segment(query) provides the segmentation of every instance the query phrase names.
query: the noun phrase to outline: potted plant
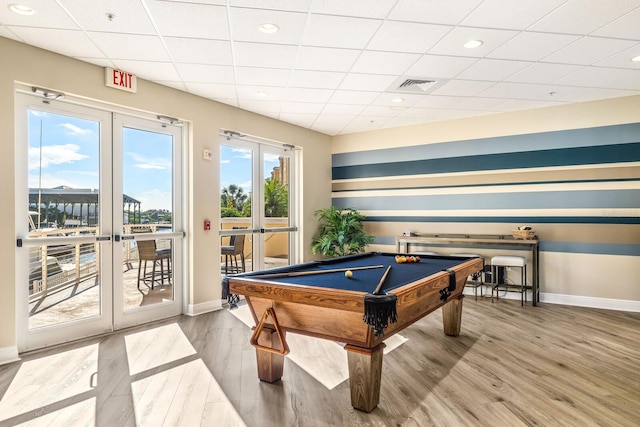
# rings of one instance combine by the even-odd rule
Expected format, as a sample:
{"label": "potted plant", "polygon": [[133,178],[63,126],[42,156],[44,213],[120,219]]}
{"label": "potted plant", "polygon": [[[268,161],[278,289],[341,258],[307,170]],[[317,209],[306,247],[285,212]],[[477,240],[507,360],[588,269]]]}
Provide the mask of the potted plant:
{"label": "potted plant", "polygon": [[312,251],[314,254],[319,253],[327,257],[331,258],[360,253],[364,251],[365,247],[369,244],[373,243],[375,237],[365,234],[363,230],[363,222],[366,217],[354,209],[350,208],[339,209],[332,205],[330,208],[322,209],[315,211],[315,216],[318,217],[320,222],[318,234],[312,241]]}

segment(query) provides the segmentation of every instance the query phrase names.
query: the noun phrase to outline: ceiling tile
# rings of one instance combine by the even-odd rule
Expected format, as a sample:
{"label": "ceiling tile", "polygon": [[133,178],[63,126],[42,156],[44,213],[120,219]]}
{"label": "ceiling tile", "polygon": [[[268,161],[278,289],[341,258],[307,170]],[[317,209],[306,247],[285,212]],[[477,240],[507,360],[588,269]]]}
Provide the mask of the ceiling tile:
{"label": "ceiling tile", "polygon": [[322,111],[326,104],[321,103],[301,102],[296,102],[286,101],[282,103],[281,111],[288,113],[304,113],[309,114],[313,113],[317,114],[322,112]]}
{"label": "ceiling tile", "polygon": [[[146,11],[141,2],[133,2],[129,0],[93,0],[88,8],[86,0],[58,0],[85,31],[109,32],[139,34],[156,35],[156,31]],[[112,14],[113,18],[109,19],[107,14]]]}
{"label": "ceiling tile", "polygon": [[378,18],[382,19],[386,17],[395,4],[397,0],[378,0],[374,1],[366,0],[351,0],[347,1],[341,0],[324,0],[320,1],[311,1],[310,12],[329,15],[346,16],[374,18]]}
{"label": "ceiling tile", "polygon": [[271,87],[248,85],[238,85],[237,88],[238,97],[242,99],[249,99],[267,101],[281,101],[285,98],[286,88],[282,87]]}
{"label": "ceiling tile", "polygon": [[88,34],[92,41],[104,52],[106,56],[113,60],[117,59],[147,61],[156,61],[160,62],[169,61],[169,57],[160,38],[156,36],[90,32]]}
{"label": "ceiling tile", "polygon": [[134,74],[141,78],[153,81],[176,81],[180,80],[180,77],[171,63],[165,62],[154,62],[130,60],[115,60],[113,62],[116,68],[121,70],[125,70]]}
{"label": "ceiling tile", "polygon": [[297,53],[295,67],[296,69],[305,70],[348,72],[351,68],[360,54],[361,50],[324,48],[314,47],[300,46]]}
{"label": "ceiling tile", "polygon": [[[218,100],[225,99],[228,101],[224,103],[230,104],[232,101],[237,99],[236,86],[231,84],[223,85],[225,84],[217,84],[201,83],[187,82],[186,86],[189,92],[214,99]],[[238,102],[234,101],[232,102],[236,103]]]}
{"label": "ceiling tile", "polygon": [[274,86],[282,86],[286,87],[289,80],[290,71],[283,69],[260,68],[244,67],[238,67],[236,70],[237,83],[243,85]]}
{"label": "ceiling tile", "polygon": [[634,62],[630,60],[635,57],[640,56],[640,44],[636,44],[636,45],[630,48],[620,52],[594,64],[594,65],[598,66],[613,67],[633,69],[640,69],[640,62]]}
{"label": "ceiling tile", "polygon": [[457,110],[459,108],[465,110],[494,111],[500,105],[506,102],[506,99],[496,98],[490,98],[474,97],[466,100],[456,106]]}
{"label": "ceiling tile", "polygon": [[308,102],[327,103],[331,98],[334,92],[333,90],[329,89],[301,88],[288,88],[283,98],[287,101],[301,101]]}
{"label": "ceiling tile", "polygon": [[281,45],[261,43],[252,43],[236,42],[233,47],[235,55],[235,66],[253,67],[284,68],[289,69],[293,67],[296,55],[297,47],[290,45]]}
{"label": "ceiling tile", "polygon": [[297,125],[302,126],[300,127],[310,128],[318,115],[316,114],[292,113],[280,113],[280,120],[281,120]]}
{"label": "ceiling tile", "polygon": [[152,17],[152,19],[162,36],[169,36],[214,39],[229,39],[229,28],[226,7],[222,6],[191,3],[173,2],[169,2],[157,0],[145,0]]}
{"label": "ceiling tile", "polygon": [[602,87],[608,81],[623,77],[626,74],[630,72],[630,70],[613,68],[591,67],[585,67],[573,73],[567,73],[565,76],[554,81],[554,84],[571,86],[592,87]]}
{"label": "ceiling tile", "polygon": [[368,44],[366,49],[396,52],[419,53],[425,53],[446,34],[454,27],[449,26],[393,21],[385,21],[381,27]]}
{"label": "ceiling tile", "polygon": [[637,8],[629,13],[622,16],[594,32],[593,35],[597,36],[619,38],[638,40],[638,28],[640,20],[640,7]]}
{"label": "ceiling tile", "polygon": [[394,108],[390,106],[378,105],[371,105],[363,109],[362,114],[363,116],[372,117],[385,117],[389,118],[394,117],[407,109],[402,107]]}
{"label": "ceiling tile", "polygon": [[291,74],[289,85],[291,87],[308,88],[331,89],[336,88],[344,78],[345,73],[316,71],[298,70],[294,70]]}
{"label": "ceiling tile", "polygon": [[422,118],[422,119],[435,117],[439,114],[444,111],[444,109],[428,108],[409,108],[404,111],[399,113],[396,117],[400,117],[408,119],[411,118]]}
{"label": "ceiling tile", "polygon": [[534,61],[538,61],[581,37],[578,36],[540,33],[529,33],[523,32],[508,41],[503,45],[486,56],[490,58]]}
{"label": "ceiling tile", "polygon": [[462,80],[451,80],[433,92],[435,95],[448,96],[474,96],[495,84],[494,82]]}
{"label": "ceiling tile", "polygon": [[[190,83],[205,83],[228,84],[234,84],[235,82],[233,68],[228,66],[222,66],[198,64],[175,64],[176,69],[184,81]],[[239,84],[243,84],[242,82],[238,82]]]}
{"label": "ceiling tile", "polygon": [[231,43],[227,41],[186,38],[164,37],[164,42],[173,61],[179,63],[207,64],[212,65],[233,65],[231,47]]}
{"label": "ceiling tile", "polygon": [[547,0],[524,1],[486,0],[481,4],[460,23],[465,26],[512,29],[519,30],[524,30],[565,2],[567,0]]}
{"label": "ceiling tile", "polygon": [[578,87],[555,85],[547,85],[543,86],[538,86],[534,89],[519,96],[520,99],[540,100],[550,102],[564,101],[565,98],[574,94],[582,90],[582,88]]}
{"label": "ceiling tile", "polygon": [[374,101],[380,94],[380,92],[361,91],[336,90],[330,100],[330,102],[335,103],[347,103],[361,105],[368,105]]}
{"label": "ceiling tile", "polygon": [[384,91],[396,80],[396,76],[365,74],[358,74],[352,73],[347,75],[339,86],[339,89],[346,90],[380,91]]}
{"label": "ceiling tile", "polygon": [[238,104],[240,108],[261,114],[266,114],[273,113],[278,114],[280,111],[281,103],[277,101],[256,100],[246,99],[241,99]]}
{"label": "ceiling tile", "polygon": [[[503,44],[519,33],[516,31],[466,27],[457,27],[449,33],[432,48],[428,51],[431,54],[474,57],[483,57]],[[481,40],[483,43],[480,47],[472,49],[465,48],[464,44],[471,40]]]}
{"label": "ceiling tile", "polygon": [[322,111],[323,114],[329,114],[348,115],[352,117],[361,113],[365,107],[361,105],[334,104],[327,104]]}
{"label": "ceiling tile", "polygon": [[[638,0],[569,0],[527,29],[532,31],[562,33],[577,34],[588,34],[609,23],[610,20],[615,19],[639,6]],[[586,9],[590,13],[583,13]]]}
{"label": "ceiling tile", "polygon": [[544,62],[576,64],[589,65],[636,45],[636,42],[627,40],[620,40],[596,37],[584,37],[544,58]]}
{"label": "ceiling tile", "polygon": [[75,30],[49,29],[30,27],[7,27],[27,44],[38,46],[44,49],[72,57],[84,57],[103,58],[104,54],[86,36],[83,32]]}
{"label": "ceiling tile", "polygon": [[541,108],[554,105],[562,105],[562,103],[553,103],[544,101],[534,100],[520,100],[516,99],[514,100],[510,100],[501,105],[496,108],[496,110],[501,112],[518,111],[524,110],[531,109]]}
{"label": "ceiling tile", "polygon": [[[289,12],[274,10],[235,8],[231,8],[230,12],[231,26],[231,33],[235,41],[245,41],[267,43],[297,45],[302,36],[307,18],[307,13]],[[280,30],[275,33],[269,34],[264,33],[259,30],[259,26],[265,23],[277,24]]]}
{"label": "ceiling tile", "polygon": [[364,19],[323,15],[311,15],[308,19],[307,25],[303,34],[302,41],[303,45],[311,46],[344,48],[361,49],[365,47],[368,42],[380,26],[383,21],[370,19]]}
{"label": "ceiling tile", "polygon": [[426,0],[400,0],[388,19],[415,22],[456,25],[480,4],[484,0],[448,1]]}
{"label": "ceiling tile", "polygon": [[490,111],[464,110],[459,109],[454,110],[447,110],[437,115],[434,119],[438,121],[453,120],[464,118],[472,117],[490,114],[494,114],[496,112]]}
{"label": "ceiling tile", "polygon": [[376,74],[390,74],[396,76],[401,75],[421,56],[416,54],[369,51],[363,51],[351,70],[352,73],[360,73],[367,74],[373,71]]}
{"label": "ceiling tile", "polygon": [[465,96],[443,96],[431,95],[413,105],[416,107],[426,108],[441,109],[445,109],[452,108],[469,98]]}
{"label": "ceiling tile", "polygon": [[500,81],[504,80],[511,76],[517,72],[522,70],[531,64],[531,63],[523,61],[493,60],[495,59],[481,59],[472,65],[464,71],[459,74],[456,78],[460,79],[473,80]]}
{"label": "ceiling tile", "polygon": [[569,74],[577,71],[584,67],[577,65],[558,64],[540,63],[535,63],[510,77],[504,80],[511,82],[532,83],[547,84]]}
{"label": "ceiling tile", "polygon": [[486,89],[476,95],[483,97],[494,97],[498,98],[511,99],[516,98],[525,93],[536,89],[536,85],[532,84],[518,83],[501,82],[496,84],[490,88]]}
{"label": "ceiling tile", "polygon": [[[237,6],[260,9],[279,10],[303,12],[308,11],[310,0],[279,0],[275,2],[272,0],[229,0],[229,4],[232,6]],[[222,5],[226,4],[226,0],[218,0]],[[193,0],[195,3],[201,0]]]}
{"label": "ceiling tile", "polygon": [[[429,96],[425,94],[403,94],[387,92],[383,92],[370,104],[375,105],[384,105],[391,106],[406,107],[411,106],[423,100]],[[401,98],[403,101],[400,103],[395,103],[391,101],[397,98]]]}
{"label": "ceiling tile", "polygon": [[633,95],[637,95],[637,92],[632,92],[623,90],[613,89],[592,88],[588,88],[569,96],[564,99],[567,102],[586,102],[604,99],[621,97]]}
{"label": "ceiling tile", "polygon": [[631,90],[640,91],[640,70],[634,70],[619,78],[608,81],[605,83],[605,87],[609,88],[627,90]]}
{"label": "ceiling tile", "polygon": [[[9,26],[42,27],[61,29],[78,30],[78,27],[70,16],[59,6],[57,2],[49,0],[30,0],[27,2],[17,0],[15,1],[2,1],[0,4],[0,23]],[[29,16],[21,15],[11,12],[7,6],[12,3],[28,4],[36,12]]]}
{"label": "ceiling tile", "polygon": [[477,58],[469,58],[446,56],[428,55],[430,56],[424,56],[415,63],[406,73],[409,76],[430,78],[443,79],[449,79],[454,77],[466,69],[478,60]]}

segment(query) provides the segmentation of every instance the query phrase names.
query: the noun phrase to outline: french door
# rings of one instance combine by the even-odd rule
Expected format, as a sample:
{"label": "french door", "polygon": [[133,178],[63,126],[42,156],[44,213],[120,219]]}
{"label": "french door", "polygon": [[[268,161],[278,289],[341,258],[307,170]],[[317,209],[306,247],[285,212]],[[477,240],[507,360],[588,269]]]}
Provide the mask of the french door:
{"label": "french door", "polygon": [[[298,261],[297,230],[296,164],[295,151],[292,147],[262,143],[242,138],[231,138],[224,136],[221,141],[220,150],[221,196],[221,270],[222,274],[251,271],[292,264]],[[244,244],[238,245],[240,239]]]}
{"label": "french door", "polygon": [[[16,200],[17,259],[16,268],[16,300],[19,351],[25,351],[182,313],[182,262],[183,218],[181,207],[182,128],[150,118],[136,117],[79,104],[72,101],[43,99],[35,94],[18,92],[16,96]],[[143,242],[151,243],[157,255],[145,258],[141,249]]]}

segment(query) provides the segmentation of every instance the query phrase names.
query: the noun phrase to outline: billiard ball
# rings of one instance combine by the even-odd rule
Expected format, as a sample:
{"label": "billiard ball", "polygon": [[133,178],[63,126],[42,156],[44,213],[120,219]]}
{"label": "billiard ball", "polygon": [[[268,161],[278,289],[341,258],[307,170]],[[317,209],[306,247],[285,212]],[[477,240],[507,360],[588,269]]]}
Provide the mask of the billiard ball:
{"label": "billiard ball", "polygon": [[347,278],[351,278],[353,275],[353,274],[351,270],[347,270],[345,273],[345,277]]}

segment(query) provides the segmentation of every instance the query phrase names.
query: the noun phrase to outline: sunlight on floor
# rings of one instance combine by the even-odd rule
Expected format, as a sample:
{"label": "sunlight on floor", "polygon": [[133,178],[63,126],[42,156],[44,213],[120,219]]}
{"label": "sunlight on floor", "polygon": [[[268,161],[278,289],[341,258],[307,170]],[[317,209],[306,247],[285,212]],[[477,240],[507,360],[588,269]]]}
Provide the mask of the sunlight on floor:
{"label": "sunlight on floor", "polygon": [[[67,399],[78,400],[79,395],[86,393],[93,393],[96,385],[96,374],[98,370],[98,354],[99,346],[95,344],[28,361],[23,363],[0,402],[0,421],[9,419],[39,408],[55,408],[57,402],[65,407],[45,414],[42,418],[54,419],[57,426],[58,418],[63,419],[73,418],[73,412],[83,419],[87,405],[91,406],[91,418],[95,418],[95,398],[86,399],[81,402],[72,403],[63,403]],[[78,425],[65,423],[58,425]],[[79,425],[88,424],[84,422]]]}
{"label": "sunlight on floor", "polygon": [[192,355],[196,354],[196,351],[191,344],[178,325],[174,323],[167,325],[136,333],[130,334],[124,337],[129,367],[129,374],[134,375],[144,371],[170,363]]}
{"label": "sunlight on floor", "polygon": [[[124,337],[132,380],[131,387],[136,422],[136,426],[183,426],[200,425],[241,426],[245,425],[241,418],[203,361],[199,359],[180,362],[180,360],[195,355],[196,351],[177,324],[170,324]],[[134,380],[139,375],[142,379]]]}

